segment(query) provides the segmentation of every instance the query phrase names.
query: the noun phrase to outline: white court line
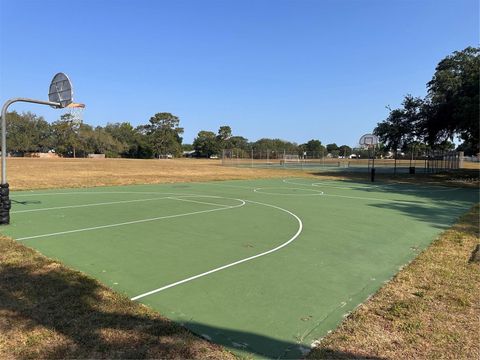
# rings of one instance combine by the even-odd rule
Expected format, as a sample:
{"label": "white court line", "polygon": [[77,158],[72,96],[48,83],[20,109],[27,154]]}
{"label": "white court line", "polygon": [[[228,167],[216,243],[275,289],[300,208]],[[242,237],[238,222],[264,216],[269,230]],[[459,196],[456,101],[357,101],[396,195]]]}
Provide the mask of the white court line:
{"label": "white court line", "polygon": [[[405,200],[398,200],[382,198],[361,197],[352,196],[348,196],[331,194],[330,194],[324,194],[324,196],[331,197],[335,197],[351,199],[370,200],[388,202],[399,202],[406,203],[419,204],[419,202],[414,202]],[[429,204],[425,202],[420,202],[420,203],[425,204]]]}
{"label": "white court line", "polygon": [[[431,206],[436,206],[428,202],[420,201],[412,201],[400,199],[377,198],[371,197],[367,197],[349,196],[343,195],[329,194],[323,193],[323,196],[331,197],[335,197],[351,199],[368,200],[388,202],[401,203],[414,204],[416,205],[421,204]],[[298,185],[311,186],[320,187],[323,185],[315,185],[320,183],[302,184],[290,182],[283,180],[286,183]],[[364,187],[342,188],[338,187],[336,188],[348,190],[363,189],[368,187]],[[410,196],[414,194],[402,194]]]}
{"label": "white court line", "polygon": [[[319,183],[306,183],[308,184],[303,183],[299,183],[291,181],[288,180],[290,179],[283,179],[282,181],[285,183],[294,185],[311,186],[318,186],[313,184],[321,184]],[[341,187],[322,183],[322,186],[332,187],[335,188],[347,190],[351,190],[353,188],[349,187]],[[295,178],[291,180],[300,180]]]}
{"label": "white court line", "polygon": [[[118,204],[127,203],[142,202],[160,200],[165,199],[182,200],[178,198],[174,198],[170,196],[163,197],[155,198],[139,199],[129,200],[106,202],[100,203],[95,203],[75,205],[61,206],[58,207],[42,208],[23,210],[14,211],[10,212],[15,214],[32,212],[53,210],[64,209],[78,208],[87,207],[100,206]],[[214,197],[208,195],[186,194],[181,195],[176,193],[176,196],[189,197]],[[228,206],[228,205],[209,203],[204,203],[205,204],[223,206]],[[202,202],[197,201],[198,203],[202,203]],[[190,202],[195,202],[194,200]]]}
{"label": "white court line", "polygon": [[[322,195],[325,193],[323,191],[314,189],[296,188],[271,187],[257,187],[259,188],[254,188],[253,191],[254,192],[261,194],[274,195],[297,196],[317,196]],[[306,194],[280,193],[264,191],[264,189],[274,189],[293,190],[297,190],[314,192],[315,193]]]}
{"label": "white court line", "polygon": [[253,188],[251,187],[237,185],[223,184],[199,182],[194,183],[200,185],[217,186],[229,187],[245,189],[250,190]]}
{"label": "white court line", "polygon": [[[257,189],[263,189],[261,188],[255,188],[254,191],[255,192],[262,194],[273,195],[279,195],[302,196],[321,196],[336,197],[352,199],[371,200],[389,202],[400,202],[413,203],[418,204],[418,202],[412,202],[401,200],[396,200],[381,198],[364,197],[348,196],[331,194],[327,194],[319,190],[309,190],[312,191],[316,191],[319,193],[315,194],[290,194],[274,193],[270,193],[261,191],[257,191]],[[294,189],[292,188],[283,188],[287,190],[290,189]],[[303,190],[307,190],[309,189],[305,189]]]}
{"label": "white court line", "polygon": [[303,224],[301,220],[298,216],[286,209],[274,205],[248,200],[243,200],[247,202],[265,206],[274,208],[282,211],[287,213],[292,216],[297,220],[298,224],[298,230],[289,240],[282,244],[272,249],[253,256],[248,257],[214,269],[208,271],[173,283],[136,296],[131,298],[131,300],[137,300],[142,298],[162,291],[184,283],[189,282],[194,280],[211,274],[243,263],[269,254],[277,251],[286,246],[295,240],[301,233],[303,228]]}
{"label": "white court line", "polygon": [[[385,183],[381,185],[368,184],[364,184],[359,186],[353,186],[353,184],[349,187],[341,187],[328,184],[321,182],[309,183],[311,184],[299,183],[293,182],[288,179],[284,179],[283,182],[286,183],[296,185],[310,186],[321,187],[325,186],[335,188],[347,190],[366,189],[372,188],[379,189],[394,185],[406,186],[410,185],[409,189],[401,190],[402,192],[415,191],[419,190],[423,192],[446,192],[459,190],[461,188],[450,188],[442,186],[434,185],[428,186],[417,185],[406,183],[397,182],[391,183]],[[302,178],[294,178],[290,180],[302,180]],[[438,189],[432,189],[436,187]]]}
{"label": "white court line", "polygon": [[20,241],[37,238],[41,238],[54,236],[75,233],[95,230],[115,227],[135,224],[148,222],[179,217],[188,216],[198,214],[231,209],[240,207],[245,205],[245,201],[238,199],[233,199],[241,202],[242,204],[225,207],[221,205],[222,207],[214,209],[193,212],[159,217],[144,219],[114,224],[102,225],[88,228],[84,228],[53,233],[43,234],[20,238],[15,240]]}
{"label": "white court line", "polygon": [[46,193],[34,193],[22,194],[23,191],[20,191],[18,195],[16,192],[11,193],[11,197],[21,197],[40,196],[63,195],[75,195],[86,194],[90,195],[103,194],[150,194],[148,195],[157,194],[155,195],[164,194],[176,194],[174,193],[170,193],[148,192],[125,191],[76,191],[68,192]]}
{"label": "white court line", "polygon": [[[199,201],[193,200],[191,200],[179,198],[168,197],[168,199],[171,199],[180,201],[196,203],[210,205],[218,206],[223,207],[230,207],[230,205],[219,204],[206,202]],[[219,198],[215,196],[214,196],[215,198]],[[212,197],[213,196],[208,196],[208,197]]]}
{"label": "white court line", "polygon": [[30,209],[26,210],[12,211],[11,213],[13,214],[33,212],[42,211],[65,209],[78,208],[87,207],[100,206],[117,204],[128,203],[139,202],[152,201],[164,199],[171,199],[171,197],[158,197],[160,198],[138,199],[132,200],[116,201],[99,203],[95,203],[76,205],[62,206],[46,208]]}

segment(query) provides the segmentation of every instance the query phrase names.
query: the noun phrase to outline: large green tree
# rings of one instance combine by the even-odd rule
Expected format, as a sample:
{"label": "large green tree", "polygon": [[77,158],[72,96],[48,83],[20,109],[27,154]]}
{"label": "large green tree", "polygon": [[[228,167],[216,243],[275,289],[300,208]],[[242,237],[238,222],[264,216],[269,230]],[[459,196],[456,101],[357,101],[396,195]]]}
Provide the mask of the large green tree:
{"label": "large green tree", "polygon": [[157,113],[149,119],[149,124],[142,126],[143,131],[148,137],[149,141],[152,146],[153,152],[156,157],[168,155],[180,156],[182,151],[181,145],[182,141],[182,136],[184,129],[179,126],[180,119],[176,116],[170,113],[162,112],[164,113]]}
{"label": "large green tree", "polygon": [[105,131],[110,134],[113,138],[121,144],[120,156],[131,158],[151,158],[153,155],[152,147],[144,131],[143,127],[136,129],[128,122],[124,122],[120,123],[110,123],[105,126]]}
{"label": "large green tree", "polygon": [[232,136],[232,130],[230,126],[220,126],[216,138],[217,138],[218,146],[222,149],[230,148],[231,146],[229,141]]}
{"label": "large green tree", "polygon": [[214,132],[209,131],[205,131],[201,130],[198,134],[193,143],[194,148],[201,157],[209,157],[213,155],[218,155],[221,150],[216,136]]}
{"label": "large green tree", "polygon": [[387,119],[377,124],[374,130],[374,134],[378,136],[385,147],[386,150],[390,150],[396,153],[399,150],[405,150],[411,144],[418,141],[421,136],[421,125],[424,121],[425,116],[424,109],[424,101],[420,98],[407,95],[402,103],[402,107],[400,108],[391,110]]}
{"label": "large green tree", "polygon": [[347,145],[341,145],[338,150],[341,157],[342,155],[345,158],[352,154],[352,148]]}
{"label": "large green tree", "polygon": [[436,144],[448,139],[452,139],[454,135],[458,134],[464,142],[474,147],[476,152],[479,150],[479,124],[480,52],[480,48],[468,47],[462,51],[457,51],[439,62],[432,80],[427,84],[429,105],[425,128],[427,135],[427,139],[430,145]]}
{"label": "large green tree", "polygon": [[77,150],[81,144],[79,132],[82,124],[78,122],[74,119],[73,115],[66,113],[61,116],[59,120],[55,121],[52,125],[53,140],[54,144],[55,151],[59,154],[63,156],[69,156],[76,157],[77,153]]}
{"label": "large green tree", "polygon": [[125,150],[125,144],[116,139],[104,128],[100,126],[98,126],[91,131],[91,136],[89,140],[90,146],[90,152],[98,154],[104,154],[108,157],[119,157],[121,153]]}
{"label": "large green tree", "polygon": [[44,119],[30,112],[19,114],[15,111],[7,114],[7,148],[9,152],[16,153],[22,155],[28,152],[46,152],[52,148],[52,135],[50,126]]}
{"label": "large green tree", "polygon": [[334,151],[338,151],[339,149],[338,145],[335,143],[330,143],[332,144],[327,144],[326,147],[327,151],[330,153]]}
{"label": "large green tree", "polygon": [[320,140],[311,139],[313,140],[310,140],[306,143],[301,145],[302,151],[303,151],[307,152],[307,156],[312,156],[317,157],[322,156],[326,154],[326,150],[325,146],[323,146]]}
{"label": "large green tree", "polygon": [[233,149],[239,149],[246,150],[249,146],[248,139],[241,136],[231,136],[229,140],[229,144],[232,150]]}
{"label": "large green tree", "polygon": [[252,144],[253,147],[256,152],[264,152],[268,151],[274,156],[281,158],[283,154],[298,155],[301,153],[301,150],[297,144],[295,143],[280,139],[275,139],[263,138],[258,140]]}
{"label": "large green tree", "polygon": [[462,51],[458,51],[440,61],[436,68],[433,78],[427,85],[428,96],[424,99],[407,95],[402,103],[402,107],[390,111],[387,119],[379,123],[374,131],[385,144],[386,148],[396,151],[400,149],[404,150],[423,143],[434,149],[451,149],[451,141],[458,135],[464,142],[460,148],[468,153],[477,153],[479,149],[479,125],[480,49],[469,47]]}

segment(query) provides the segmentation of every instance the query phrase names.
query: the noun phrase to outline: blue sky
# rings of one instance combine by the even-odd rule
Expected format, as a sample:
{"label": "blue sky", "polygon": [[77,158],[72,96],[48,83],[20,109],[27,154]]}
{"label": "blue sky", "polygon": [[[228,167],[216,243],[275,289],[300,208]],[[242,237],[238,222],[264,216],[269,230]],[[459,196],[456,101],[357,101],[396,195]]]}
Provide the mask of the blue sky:
{"label": "blue sky", "polygon": [[[180,117],[180,124],[185,128],[184,143],[191,143],[199,130],[217,130],[220,125],[230,125],[235,135],[242,135],[253,141],[263,137],[278,138],[302,143],[314,138],[326,143],[355,145],[361,135],[372,130],[388,113],[386,106],[398,106],[405,94],[425,96],[425,84],[431,79],[437,62],[453,51],[478,44],[479,12],[477,0],[426,1],[420,0],[174,0],[114,0],[50,1],[0,0],[0,101],[15,97],[47,98],[48,85],[53,75],[60,71],[67,73],[74,83],[76,101],[88,104],[83,119],[91,125],[104,125],[109,122],[129,121],[134,125],[145,123],[155,112],[170,112]],[[31,111],[53,121],[59,118],[59,111],[45,106],[16,104],[10,110]]]}

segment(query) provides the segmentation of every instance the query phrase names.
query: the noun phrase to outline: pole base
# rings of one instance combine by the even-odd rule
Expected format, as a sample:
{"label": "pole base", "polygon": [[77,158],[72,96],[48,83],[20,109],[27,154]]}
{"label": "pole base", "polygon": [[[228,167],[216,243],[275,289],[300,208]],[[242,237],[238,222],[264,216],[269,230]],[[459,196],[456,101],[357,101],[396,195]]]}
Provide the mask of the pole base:
{"label": "pole base", "polygon": [[6,183],[4,184],[0,184],[0,225],[6,225],[10,223],[10,217],[11,201],[9,197],[9,185],[10,184]]}

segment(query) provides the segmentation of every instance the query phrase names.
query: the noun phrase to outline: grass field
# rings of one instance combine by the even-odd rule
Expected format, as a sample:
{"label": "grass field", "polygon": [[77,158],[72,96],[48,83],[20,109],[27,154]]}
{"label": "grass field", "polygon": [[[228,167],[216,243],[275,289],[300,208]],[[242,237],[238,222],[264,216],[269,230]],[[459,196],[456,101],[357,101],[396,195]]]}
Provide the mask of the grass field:
{"label": "grass field", "polygon": [[[28,189],[80,187],[139,184],[152,183],[165,183],[258,178],[268,178],[285,176],[285,171],[281,169],[276,170],[264,169],[241,169],[221,166],[221,160],[199,159],[140,160],[136,159],[81,159],[61,158],[57,159],[13,158],[7,158],[8,178],[12,188],[17,190]],[[292,171],[292,175],[300,172]]]}
{"label": "grass field", "polygon": [[[299,357],[317,339],[324,336],[340,322],[344,316],[372,294],[478,200],[478,190],[380,182],[373,185],[360,181],[333,181],[316,176],[300,177],[295,172],[220,168],[209,161],[201,162],[79,160],[65,161],[23,160],[10,162],[12,188],[24,189],[33,183],[33,188],[67,187],[69,183],[78,186],[131,183],[136,181],[135,172],[145,171],[145,176],[137,181],[157,183],[202,178],[217,180],[274,177],[269,179],[106,187],[22,192],[13,192],[13,222],[4,232],[31,247],[95,278],[115,290],[147,305],[208,339],[224,345],[238,354],[274,357]],[[132,357],[153,357],[158,353],[162,357],[204,357],[206,351],[215,358],[229,355],[176,329],[172,333],[192,344],[192,351],[181,353],[178,342],[170,352],[145,352]],[[81,351],[79,357],[92,357],[91,353]],[[143,349],[154,340],[142,341]],[[52,171],[42,177],[46,165]],[[9,289],[14,299],[20,294]]]}

